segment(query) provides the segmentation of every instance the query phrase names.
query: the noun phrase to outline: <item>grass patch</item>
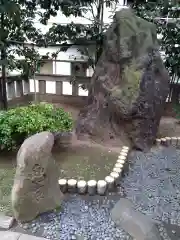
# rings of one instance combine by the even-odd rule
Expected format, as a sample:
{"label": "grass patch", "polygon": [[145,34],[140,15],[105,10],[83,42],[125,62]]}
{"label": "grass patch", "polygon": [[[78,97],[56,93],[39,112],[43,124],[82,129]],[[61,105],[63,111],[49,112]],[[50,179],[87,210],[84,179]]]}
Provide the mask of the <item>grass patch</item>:
{"label": "grass patch", "polygon": [[69,149],[66,151],[54,154],[55,159],[58,164],[60,172],[60,177],[63,178],[68,178],[66,179],[74,178],[80,180],[84,179],[85,180],[95,179],[96,180],[104,179],[112,170],[113,167],[117,160],[118,156],[118,154],[107,150],[103,150],[96,147],[84,147],[80,146],[82,147],[76,147],[73,149]]}
{"label": "grass patch", "polygon": [[12,216],[11,198],[11,191],[13,183],[15,171],[15,168],[11,167],[13,168],[7,167],[9,168],[4,167],[4,168],[0,166],[0,212],[2,212],[7,215]]}
{"label": "grass patch", "polygon": [[[59,167],[60,175],[61,178],[68,178],[66,179],[74,178],[79,180],[83,179],[87,180],[92,179],[98,180],[103,179],[111,172],[114,165],[118,157],[118,153],[115,153],[108,150],[103,150],[98,148],[92,147],[77,147],[70,149],[66,151],[60,151],[53,154]],[[15,160],[15,156],[5,156],[1,155],[0,158],[0,211],[7,215],[12,216],[11,197],[11,192],[14,178],[16,162]],[[60,208],[57,208],[56,211],[60,211]]]}

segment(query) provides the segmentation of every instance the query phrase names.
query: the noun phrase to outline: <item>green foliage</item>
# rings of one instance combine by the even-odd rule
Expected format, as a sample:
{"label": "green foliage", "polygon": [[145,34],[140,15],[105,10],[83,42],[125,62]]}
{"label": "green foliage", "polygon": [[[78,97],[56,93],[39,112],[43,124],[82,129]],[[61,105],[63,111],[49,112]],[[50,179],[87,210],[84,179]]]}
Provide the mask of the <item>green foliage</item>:
{"label": "green foliage", "polygon": [[160,50],[164,51],[165,55],[165,59],[164,63],[169,72],[171,76],[171,81],[174,81],[180,78],[180,67],[179,69],[180,61],[180,20],[179,22],[180,14],[180,5],[177,0],[171,1],[165,0],[167,1],[159,1],[149,0],[147,1],[143,0],[130,1],[131,4],[137,15],[147,20],[156,24],[157,28],[157,32],[162,35],[162,39],[160,41],[160,46],[161,46]]}
{"label": "green foliage", "polygon": [[11,109],[6,112],[2,111],[0,115],[0,146],[1,150],[5,149],[10,150],[17,148],[24,140],[26,138],[36,133],[44,131],[56,132],[59,131],[69,131],[72,129],[73,121],[69,113],[65,112],[62,108],[55,108],[50,104],[44,104],[32,104],[28,106],[24,107],[19,107]]}
{"label": "green foliage", "polygon": [[11,165],[9,166],[5,164],[0,164],[0,214],[5,214],[9,216],[13,216],[12,209],[11,198],[11,194],[14,177],[15,171],[14,165],[13,167],[11,162]]}

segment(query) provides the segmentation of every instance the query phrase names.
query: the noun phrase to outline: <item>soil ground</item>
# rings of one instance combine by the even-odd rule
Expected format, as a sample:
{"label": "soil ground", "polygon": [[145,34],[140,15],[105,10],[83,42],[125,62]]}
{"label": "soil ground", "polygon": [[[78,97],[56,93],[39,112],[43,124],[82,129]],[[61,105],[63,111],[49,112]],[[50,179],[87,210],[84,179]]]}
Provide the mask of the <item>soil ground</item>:
{"label": "soil ground", "polygon": [[159,128],[158,137],[167,137],[165,136],[172,137],[176,137],[174,136],[180,137],[180,123],[179,125],[177,120],[178,119],[176,119],[172,117],[162,117]]}

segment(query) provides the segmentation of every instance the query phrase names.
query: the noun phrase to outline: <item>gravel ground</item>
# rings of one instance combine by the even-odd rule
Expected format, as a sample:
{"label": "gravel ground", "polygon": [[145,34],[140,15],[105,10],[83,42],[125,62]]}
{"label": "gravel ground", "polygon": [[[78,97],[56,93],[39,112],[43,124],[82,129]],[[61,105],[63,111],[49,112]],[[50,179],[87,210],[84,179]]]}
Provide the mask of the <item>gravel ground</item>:
{"label": "gravel ground", "polygon": [[110,240],[115,239],[129,240],[134,239],[121,229],[116,228],[114,223],[110,217],[110,211],[114,205],[116,201],[112,199],[108,198],[100,199],[95,197],[92,199],[83,199],[76,195],[68,196],[68,200],[63,203],[62,207],[63,211],[59,213],[52,212],[48,214],[44,214],[30,224],[23,224],[23,228],[34,234],[41,235],[48,239],[57,240],[70,240],[76,239],[81,236],[85,240],[85,239],[100,240]]}
{"label": "gravel ground", "polygon": [[133,152],[129,160],[130,162],[130,167],[128,175],[123,178],[122,186],[116,194],[110,195],[103,198],[98,197],[90,198],[91,197],[70,196],[64,201],[61,212],[44,214],[29,224],[24,224],[23,228],[36,235],[42,235],[48,239],[59,240],[63,240],[82,239],[77,237],[83,235],[84,239],[104,240],[129,240],[134,239],[121,229],[117,229],[113,222],[111,221],[110,214],[111,209],[121,196],[124,196],[122,190],[124,188],[127,198],[133,201],[136,208],[156,221],[163,240],[177,240],[180,238],[175,234],[179,231],[180,221],[180,203],[179,199],[180,195],[180,177],[179,173],[180,165],[180,150],[176,150],[173,148],[163,148],[159,149],[153,149],[150,153]]}
{"label": "gravel ground", "polygon": [[134,152],[133,156],[130,160],[130,170],[128,174],[124,179],[122,184],[125,190],[128,199],[132,200],[137,210],[139,210],[149,216],[158,221],[162,221],[180,226],[180,200],[179,202],[180,194],[180,177],[179,173],[180,165],[180,150],[176,150],[173,146],[168,148],[154,149],[150,153],[146,154],[141,152]]}

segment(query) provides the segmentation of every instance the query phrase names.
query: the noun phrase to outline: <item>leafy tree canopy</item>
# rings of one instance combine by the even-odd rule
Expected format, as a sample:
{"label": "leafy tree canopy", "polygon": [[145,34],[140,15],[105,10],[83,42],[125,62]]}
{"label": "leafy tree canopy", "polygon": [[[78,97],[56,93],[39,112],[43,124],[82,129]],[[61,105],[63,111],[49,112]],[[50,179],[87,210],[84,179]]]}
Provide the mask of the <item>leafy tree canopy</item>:
{"label": "leafy tree canopy", "polygon": [[[103,33],[108,28],[108,24],[104,22],[104,8],[108,8],[112,10],[112,14],[113,16],[117,7],[118,0],[92,0],[88,1],[84,1],[81,5],[79,0],[77,3],[78,9],[81,12],[76,12],[71,15],[81,17],[88,21],[90,23],[85,25],[80,23],[76,24],[72,21],[69,25],[55,24],[51,27],[46,35],[46,38],[49,43],[59,43],[63,41],[65,45],[64,50],[67,50],[68,46],[66,46],[67,41],[71,40],[70,41],[78,45],[87,45],[91,42],[95,43],[96,47],[96,54],[97,52],[96,58],[94,62],[90,53],[88,47],[84,47],[84,50],[81,49],[82,53],[89,56],[89,64],[94,66],[98,59],[101,53],[102,49]],[[62,12],[65,16],[69,16],[66,11],[64,13],[64,5],[60,7]],[[67,8],[70,9],[70,5],[73,5],[71,0],[66,3]]]}
{"label": "leafy tree canopy", "polygon": [[180,77],[180,67],[179,69],[180,61],[180,5],[177,0],[168,1],[170,0],[163,1],[143,0],[137,1],[128,1],[132,8],[136,11],[137,15],[149,21],[154,22],[157,26],[157,31],[162,37],[160,40],[161,49],[165,54],[165,65],[169,72],[171,76],[171,81],[177,81]]}
{"label": "leafy tree canopy", "polygon": [[[19,69],[22,73],[22,75],[28,77],[33,74],[34,68],[34,63],[41,58],[37,51],[33,48],[33,44],[40,46],[46,46],[50,43],[54,43],[57,42],[52,33],[53,28],[48,32],[50,33],[44,35],[41,31],[41,29],[36,29],[34,23],[34,19],[38,17],[41,23],[46,24],[48,19],[52,16],[56,16],[60,10],[67,17],[71,15],[75,16],[82,16],[86,12],[86,8],[88,4],[92,4],[93,0],[77,0],[69,1],[65,0],[60,2],[56,0],[38,0],[40,1],[32,0],[0,0],[0,40],[1,60],[1,64],[6,64],[6,67],[11,71],[15,69]],[[69,39],[75,38],[74,28],[72,28],[72,24],[60,27],[57,27],[59,35],[58,42],[65,42]],[[33,42],[32,46],[24,44],[28,41]],[[16,59],[18,55],[20,59]],[[75,34],[78,35],[78,30]]]}

